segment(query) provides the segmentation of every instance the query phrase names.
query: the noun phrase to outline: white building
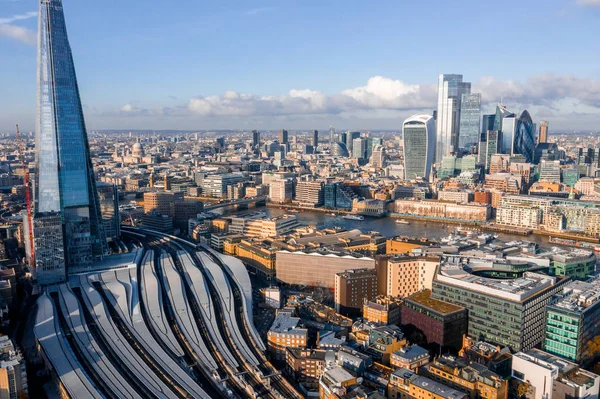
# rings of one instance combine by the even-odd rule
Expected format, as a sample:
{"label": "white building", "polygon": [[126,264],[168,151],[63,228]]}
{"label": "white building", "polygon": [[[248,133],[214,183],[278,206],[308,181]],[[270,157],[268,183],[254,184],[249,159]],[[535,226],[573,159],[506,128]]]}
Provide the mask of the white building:
{"label": "white building", "polygon": [[428,180],[434,160],[435,143],[435,121],[431,115],[422,114],[418,114],[412,116],[404,121],[403,126],[404,154],[404,179],[409,180],[420,178]]}
{"label": "white building", "polygon": [[565,399],[569,398],[578,399],[598,399],[600,388],[600,376],[579,368],[577,364],[570,362],[537,349],[532,349],[526,352],[518,352],[513,356],[512,367],[512,377],[531,386],[526,398],[535,399]]}
{"label": "white building", "polygon": [[324,199],[324,185],[322,181],[301,181],[297,183],[296,190],[296,197],[295,202],[301,206],[314,207],[318,206],[323,205]]}
{"label": "white building", "polygon": [[284,203],[293,199],[293,181],[290,179],[277,179],[270,182],[269,189],[269,196],[271,201],[277,203]]}
{"label": "white building", "polygon": [[526,204],[510,204],[501,202],[500,206],[497,209],[497,213],[496,222],[499,224],[529,229],[538,229],[543,220],[543,211],[541,208]]}

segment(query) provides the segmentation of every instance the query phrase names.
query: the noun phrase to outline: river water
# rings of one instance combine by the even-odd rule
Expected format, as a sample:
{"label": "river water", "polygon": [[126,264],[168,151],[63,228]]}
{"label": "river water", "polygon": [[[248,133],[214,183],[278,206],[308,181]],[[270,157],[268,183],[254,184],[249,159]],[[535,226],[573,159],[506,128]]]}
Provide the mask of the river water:
{"label": "river water", "polygon": [[[381,218],[373,218],[367,217],[362,221],[356,221],[344,219],[341,215],[335,217],[322,212],[301,211],[298,213],[292,213],[283,209],[268,207],[262,207],[241,211],[234,211],[228,208],[224,215],[241,214],[254,211],[259,211],[264,212],[268,215],[273,217],[282,215],[286,213],[295,215],[302,225],[309,225],[316,226],[320,229],[332,227],[343,227],[347,229],[359,229],[364,232],[377,232],[388,238],[399,236],[418,237],[416,238],[426,237],[430,239],[439,239],[448,236],[453,230],[457,228],[457,225],[445,225],[440,223],[436,223],[410,220],[408,225],[395,223],[396,219],[387,217]],[[556,245],[550,244],[547,237],[535,235],[526,236],[497,233],[492,234],[498,234],[499,240],[504,241],[521,240],[532,241],[547,247]]]}

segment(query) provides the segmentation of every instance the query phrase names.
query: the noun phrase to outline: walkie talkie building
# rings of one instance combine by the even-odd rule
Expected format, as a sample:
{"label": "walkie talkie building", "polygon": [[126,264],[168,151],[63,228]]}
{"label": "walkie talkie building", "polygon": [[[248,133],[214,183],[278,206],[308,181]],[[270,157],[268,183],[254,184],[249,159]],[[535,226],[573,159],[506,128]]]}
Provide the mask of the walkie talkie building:
{"label": "walkie talkie building", "polygon": [[[103,229],[100,208],[81,103],[71,49],[69,43],[61,0],[40,0],[39,11],[38,54],[38,92],[36,138],[36,165],[34,191],[34,214],[33,219],[36,260],[36,272],[38,283],[44,285],[65,281],[68,268],[90,265],[99,257],[107,252],[107,242]],[[54,240],[45,239],[40,232],[49,230],[48,220],[55,220]],[[62,231],[62,243],[60,237]]]}

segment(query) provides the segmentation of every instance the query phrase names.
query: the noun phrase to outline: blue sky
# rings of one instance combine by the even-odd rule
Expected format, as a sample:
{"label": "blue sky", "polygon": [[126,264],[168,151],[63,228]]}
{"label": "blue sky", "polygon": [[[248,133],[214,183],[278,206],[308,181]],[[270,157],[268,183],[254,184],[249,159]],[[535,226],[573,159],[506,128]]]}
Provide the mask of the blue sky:
{"label": "blue sky", "polygon": [[[515,111],[528,108],[535,120],[548,119],[554,129],[600,129],[600,0],[529,0],[496,2],[471,0],[373,1],[287,1],[109,0],[97,1],[63,0],[88,129],[145,129],[288,128],[293,129],[326,128],[330,123],[340,128],[398,129],[406,116],[419,111],[431,111],[435,105],[435,85],[439,73],[462,73],[491,109],[500,98]],[[36,88],[36,0],[0,0],[0,131],[11,130],[16,121],[27,129],[34,129]]]}

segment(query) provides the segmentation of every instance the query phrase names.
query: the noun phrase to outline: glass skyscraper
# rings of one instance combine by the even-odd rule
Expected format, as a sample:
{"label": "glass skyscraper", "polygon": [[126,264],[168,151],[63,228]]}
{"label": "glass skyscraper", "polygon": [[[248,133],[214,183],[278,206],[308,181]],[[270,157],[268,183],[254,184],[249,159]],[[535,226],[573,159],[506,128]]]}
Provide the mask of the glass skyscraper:
{"label": "glass skyscraper", "polygon": [[468,150],[473,146],[477,146],[480,138],[481,108],[481,93],[476,93],[472,94],[462,94],[460,117],[459,140],[458,148]]}
{"label": "glass skyscraper", "polygon": [[411,180],[419,177],[428,180],[432,166],[435,146],[435,123],[432,115],[418,114],[407,119],[403,124],[404,156],[404,168],[406,180]]}
{"label": "glass skyscraper", "polygon": [[513,141],[513,154],[520,154],[524,156],[528,162],[533,162],[535,153],[536,141],[536,129],[529,112],[525,109],[517,121],[517,125]]}
{"label": "glass skyscraper", "polygon": [[463,76],[456,74],[439,74],[438,89],[437,126],[437,136],[435,161],[440,162],[443,157],[452,153],[458,147],[458,141],[459,127],[461,115],[461,103],[463,94],[470,94],[471,90],[471,83],[467,82],[463,82]]}
{"label": "glass skyscraper", "polygon": [[[68,266],[90,266],[94,260],[107,252],[107,242],[104,232],[95,180],[72,54],[70,48],[61,0],[40,0],[39,13],[38,54],[38,92],[36,138],[36,166],[34,196],[34,241],[36,245],[36,273],[39,284],[44,285],[65,281]],[[57,231],[62,230],[62,248],[46,248],[50,244],[42,242],[41,231],[49,229],[48,220],[58,220],[60,225],[55,226]],[[39,230],[37,221],[43,221],[44,228]],[[64,250],[61,262],[57,256],[60,250]],[[46,257],[46,253],[54,254],[51,259]],[[53,219],[49,215],[60,216]]]}

